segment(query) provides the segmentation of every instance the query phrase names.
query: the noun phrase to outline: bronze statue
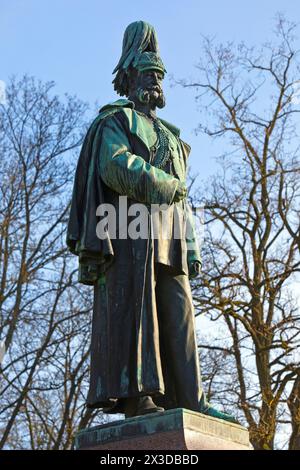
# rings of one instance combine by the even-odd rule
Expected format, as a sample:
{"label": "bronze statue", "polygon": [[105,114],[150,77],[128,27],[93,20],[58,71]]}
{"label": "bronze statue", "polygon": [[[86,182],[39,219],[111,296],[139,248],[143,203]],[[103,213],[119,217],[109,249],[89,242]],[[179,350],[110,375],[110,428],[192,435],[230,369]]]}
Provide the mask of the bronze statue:
{"label": "bronze statue", "polygon": [[[166,70],[160,57],[154,28],[145,22],[139,21],[129,25],[125,32],[121,58],[116,68],[115,89],[124,98],[102,107],[85,138],[78,163],[75,179],[67,240],[70,250],[79,257],[79,281],[94,286],[94,305],[91,353],[91,376],[87,407],[100,408],[109,413],[123,412],[129,417],[181,407],[230,421],[236,421],[231,416],[216,410],[207,403],[202,388],[196,339],[192,298],[189,279],[200,273],[201,261],[191,216],[186,199],[186,166],[190,147],[180,139],[180,129],[156,116],[156,109],[165,105],[162,83]],[[166,239],[159,234],[157,238],[153,237],[153,228],[148,218],[142,225],[147,237],[124,236],[124,229],[132,222],[132,210],[137,202],[148,209],[155,204],[168,209],[167,224],[172,235]],[[108,225],[99,238],[99,207],[111,205],[116,213],[117,227],[113,237]],[[186,215],[178,221],[180,237],[174,237],[174,222],[177,211]],[[126,223],[120,201],[120,196],[127,199]]]}

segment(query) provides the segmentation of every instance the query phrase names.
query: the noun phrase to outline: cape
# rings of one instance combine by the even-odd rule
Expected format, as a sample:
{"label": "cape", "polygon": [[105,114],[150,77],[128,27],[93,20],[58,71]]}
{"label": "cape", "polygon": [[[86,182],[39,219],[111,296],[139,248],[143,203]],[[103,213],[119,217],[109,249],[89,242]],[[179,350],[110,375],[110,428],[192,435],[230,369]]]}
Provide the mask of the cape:
{"label": "cape", "polygon": [[101,108],[99,114],[91,125],[85,137],[81,150],[75,174],[72,198],[68,225],[66,242],[68,247],[71,252],[79,257],[79,282],[88,285],[93,285],[101,273],[105,272],[113,260],[114,254],[112,244],[108,235],[103,241],[96,236],[96,227],[97,223],[96,214],[96,209],[100,204],[104,203],[103,189],[98,167],[97,160],[100,150],[102,129],[104,121],[106,117],[120,111],[124,107],[134,108],[134,104],[126,100],[120,99],[115,102]]}
{"label": "cape", "polygon": [[[103,192],[103,184],[99,172],[99,166],[97,162],[99,158],[103,124],[107,117],[126,109],[134,109],[134,103],[125,99],[120,99],[102,107],[98,115],[91,125],[85,137],[81,150],[76,170],[68,225],[66,242],[69,249],[72,253],[78,256],[79,262],[79,282],[88,285],[93,285],[102,274],[106,271],[113,261],[114,255],[113,247],[108,233],[106,239],[99,239],[96,235],[96,227],[97,223],[96,210],[99,205],[105,203]],[[177,127],[164,120],[160,119],[175,135],[179,136],[180,131]],[[182,142],[186,159],[190,149],[188,145]],[[137,129],[137,135],[143,141],[143,135],[139,135]]]}

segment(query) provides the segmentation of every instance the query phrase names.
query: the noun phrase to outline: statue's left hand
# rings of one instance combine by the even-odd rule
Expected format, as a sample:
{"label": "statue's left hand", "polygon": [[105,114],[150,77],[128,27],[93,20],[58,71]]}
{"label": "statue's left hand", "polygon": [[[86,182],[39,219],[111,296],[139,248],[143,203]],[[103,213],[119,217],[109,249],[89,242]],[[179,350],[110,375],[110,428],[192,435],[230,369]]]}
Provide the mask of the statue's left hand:
{"label": "statue's left hand", "polygon": [[189,266],[189,278],[193,279],[197,277],[200,274],[201,270],[201,263],[198,261],[193,261]]}

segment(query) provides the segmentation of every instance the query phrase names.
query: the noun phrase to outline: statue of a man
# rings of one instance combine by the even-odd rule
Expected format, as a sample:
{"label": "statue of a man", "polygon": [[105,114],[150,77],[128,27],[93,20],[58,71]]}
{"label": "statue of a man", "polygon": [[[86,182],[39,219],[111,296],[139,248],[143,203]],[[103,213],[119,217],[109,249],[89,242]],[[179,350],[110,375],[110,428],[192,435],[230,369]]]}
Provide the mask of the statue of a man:
{"label": "statue of a man", "polygon": [[[117,74],[114,83],[117,93],[127,96],[103,107],[87,133],[77,167],[67,238],[68,246],[79,257],[81,282],[94,286],[94,309],[92,330],[90,387],[87,402],[87,407],[100,408],[109,413],[123,412],[129,417],[181,407],[230,421],[235,419],[211,407],[206,401],[201,383],[192,298],[189,280],[200,272],[201,261],[190,213],[186,201],[186,165],[190,147],[181,140],[179,128],[157,117],[156,109],[165,105],[162,83],[166,71],[159,54],[155,30],[148,24],[140,20],[128,26],[124,36],[122,56],[115,70]],[[148,237],[131,237],[123,232],[132,219],[132,209],[136,203],[143,204],[148,211],[152,205],[168,207],[168,215],[165,223],[169,228],[170,237],[153,237],[152,225],[147,218],[144,227]],[[100,238],[97,234],[97,224],[102,205],[114,207],[117,222],[116,233],[112,234],[109,225]],[[174,237],[175,213],[184,213],[186,217],[176,219],[181,237]],[[127,196],[126,215],[119,196]],[[187,240],[187,226],[193,229]]]}

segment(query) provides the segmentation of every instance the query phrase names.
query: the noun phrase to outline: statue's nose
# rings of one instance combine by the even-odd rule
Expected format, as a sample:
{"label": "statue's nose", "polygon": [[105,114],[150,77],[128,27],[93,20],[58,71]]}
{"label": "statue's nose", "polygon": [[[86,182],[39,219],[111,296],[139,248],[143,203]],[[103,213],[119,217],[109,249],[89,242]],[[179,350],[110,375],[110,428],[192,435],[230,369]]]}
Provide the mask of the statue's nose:
{"label": "statue's nose", "polygon": [[151,77],[150,81],[150,85],[152,86],[156,86],[159,85],[159,81],[157,77],[156,76],[152,76],[154,77]]}

